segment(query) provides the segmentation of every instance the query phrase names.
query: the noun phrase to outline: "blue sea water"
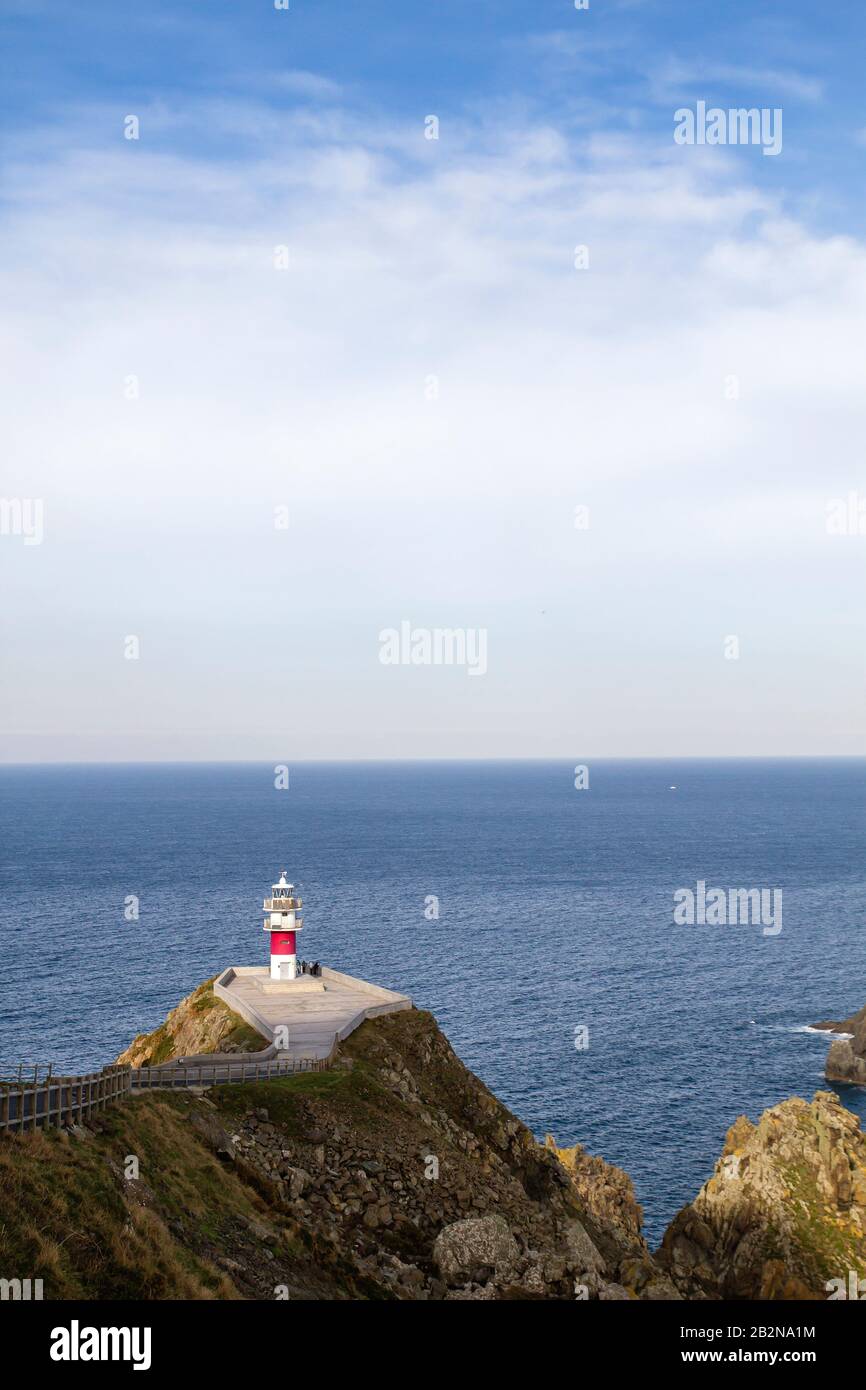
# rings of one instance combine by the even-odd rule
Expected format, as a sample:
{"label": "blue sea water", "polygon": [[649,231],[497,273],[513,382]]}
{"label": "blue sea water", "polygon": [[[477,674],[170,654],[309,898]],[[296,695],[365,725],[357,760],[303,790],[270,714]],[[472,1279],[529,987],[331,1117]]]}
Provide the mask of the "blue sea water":
{"label": "blue sea water", "polygon": [[[306,899],[301,953],[411,994],[417,1004],[432,1010],[462,1059],[540,1136],[583,1145],[625,1168],[634,1181],[651,1243],[711,1172],[729,1124],[794,1094],[809,1097],[821,1084],[827,1040],[803,1030],[816,1019],[845,1016],[866,1004],[866,761],[817,760],[593,761],[588,790],[575,790],[572,763],[297,764],[285,791],[275,789],[273,767],[248,764],[6,767],[0,770],[0,1072],[21,1061],[49,1061],[66,1070],[97,1067],[114,1058],[136,1032],[151,1028],[194,986],[228,964],[265,962],[260,899],[283,866]],[[783,931],[767,936],[756,926],[673,925],[673,892],[700,879],[712,886],[782,888]],[[866,1094],[843,1087],[844,1103],[866,1117]],[[127,896],[140,898],[139,921],[124,920]],[[588,1048],[575,1048],[575,1029],[588,1027]],[[430,895],[439,898],[439,918],[424,913]]]}

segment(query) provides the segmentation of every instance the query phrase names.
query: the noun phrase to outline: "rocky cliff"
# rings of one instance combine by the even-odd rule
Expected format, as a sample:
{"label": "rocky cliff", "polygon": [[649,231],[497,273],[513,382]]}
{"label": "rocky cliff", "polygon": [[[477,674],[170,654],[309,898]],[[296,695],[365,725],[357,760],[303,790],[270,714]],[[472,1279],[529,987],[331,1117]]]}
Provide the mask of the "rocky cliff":
{"label": "rocky cliff", "polygon": [[866,1085],[866,1006],[856,1014],[840,1022],[822,1022],[812,1026],[834,1033],[851,1034],[850,1038],[841,1037],[833,1040],[825,1064],[825,1076],[829,1081],[860,1085]]}
{"label": "rocky cliff", "polygon": [[[0,1140],[0,1267],[25,1270],[45,1283],[45,1297],[484,1300],[825,1298],[829,1280],[866,1276],[866,1142],[856,1119],[830,1094],[778,1104],[754,1124],[742,1117],[733,1125],[714,1175],[674,1220],[654,1256],[641,1235],[642,1213],[627,1175],[582,1149],[543,1144],[461,1063],[429,1013],[413,1010],[368,1021],[342,1044],[332,1070],[210,1088],[205,1095],[159,1091],[131,1097],[89,1120],[87,1128],[31,1134]],[[139,1037],[123,1057],[147,1060],[261,1043],[202,985],[155,1033]]]}
{"label": "rocky cliff", "polygon": [[627,1177],[596,1159],[600,1181],[590,1204],[574,1174],[553,1149],[540,1146],[522,1123],[459,1061],[430,1014],[415,1010],[367,1022],[342,1045],[339,1065],[331,1072],[253,1086],[221,1087],[214,1097],[225,1150],[272,1191],[309,1239],[328,1243],[353,1268],[355,1278],[370,1281],[384,1294],[411,1299],[615,1298],[677,1296],[674,1287],[653,1262],[640,1235],[640,1216]]}
{"label": "rocky cliff", "polygon": [[138,1067],[158,1064],[178,1057],[217,1052],[230,1053],[257,1051],[267,1047],[268,1041],[216,997],[213,991],[214,980],[206,981],[169,1013],[163,1024],[152,1032],[138,1035],[117,1059],[118,1063]]}
{"label": "rocky cliff", "polygon": [[[333,1070],[210,1089],[205,1097],[166,1091],[134,1096],[91,1119],[86,1129],[32,1134],[0,1142],[0,1264],[43,1278],[48,1297],[213,1298],[373,1298],[471,1300],[677,1297],[675,1287],[652,1259],[640,1234],[640,1214],[627,1176],[578,1150],[560,1152],[538,1144],[523,1124],[461,1063],[429,1014],[414,1010],[368,1021],[345,1042]],[[127,1055],[169,1055],[179,1042],[188,1053],[197,1011],[187,1002],[169,1019],[162,1037],[137,1040]],[[209,1025],[200,1041],[208,1051],[226,1033]]]}
{"label": "rocky cliff", "polygon": [[859,1279],[866,1276],[866,1140],[856,1119],[832,1093],[818,1092],[810,1104],[801,1099],[789,1099],[765,1112],[756,1126],[741,1116],[731,1128],[715,1172],[692,1203],[679,1213],[666,1232],[658,1260],[687,1297],[750,1299],[827,1298],[829,1282],[856,1273]]}

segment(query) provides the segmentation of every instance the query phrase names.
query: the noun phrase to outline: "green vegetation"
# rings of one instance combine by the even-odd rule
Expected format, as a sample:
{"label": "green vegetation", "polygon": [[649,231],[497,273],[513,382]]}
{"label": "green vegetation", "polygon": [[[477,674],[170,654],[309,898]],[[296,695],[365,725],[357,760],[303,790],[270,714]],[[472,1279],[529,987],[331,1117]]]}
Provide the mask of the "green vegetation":
{"label": "green vegetation", "polygon": [[271,1111],[275,1121],[290,1117],[294,1113],[297,1098],[308,1096],[328,1096],[351,1083],[351,1073],[343,1070],[308,1072],[251,1083],[222,1085],[211,1089],[210,1098],[228,1114],[245,1112],[252,1106],[265,1106]]}
{"label": "green vegetation", "polygon": [[[822,1199],[815,1182],[814,1168],[803,1162],[780,1165],[780,1171],[789,1193],[788,1204],[791,1210],[795,1243],[804,1262],[804,1272],[819,1283],[839,1275],[840,1271],[856,1270],[861,1278],[865,1275],[862,1232],[834,1205]],[[804,1118],[798,1126],[805,1135],[809,1132],[808,1120]]]}
{"label": "green vegetation", "polygon": [[[273,1298],[276,1285],[287,1284],[295,1297],[340,1297],[341,1291],[307,1238],[241,1166],[225,1165],[217,1158],[205,1132],[213,1110],[183,1093],[159,1093],[126,1099],[89,1122],[94,1132],[82,1138],[62,1131],[43,1131],[0,1139],[0,1273],[5,1277],[43,1279],[45,1299],[204,1299]],[[128,1180],[130,1156],[138,1160],[139,1178]]]}
{"label": "green vegetation", "polygon": [[361,1129],[377,1126],[377,1119],[393,1115],[393,1099],[376,1081],[369,1068],[357,1065],[350,1070],[339,1068],[328,1071],[303,1073],[241,1085],[232,1084],[211,1088],[209,1097],[227,1117],[244,1113],[251,1108],[266,1108],[271,1121],[281,1126],[290,1135],[302,1138],[308,1125],[308,1102],[324,1103],[329,1123]]}
{"label": "green vegetation", "polygon": [[[228,1279],[204,1256],[196,1256],[191,1249],[178,1246],[165,1222],[165,1214],[200,1211],[203,1197],[216,1189],[239,1211],[250,1204],[240,1191],[225,1192],[226,1177],[215,1159],[208,1160],[197,1138],[174,1107],[147,1097],[112,1107],[101,1122],[101,1134],[84,1143],[62,1132],[40,1132],[0,1142],[0,1267],[7,1276],[43,1278],[47,1298],[237,1298]],[[139,1158],[140,1183],[125,1183],[122,1174],[129,1154]],[[152,1183],[162,1189],[162,1203],[154,1204]],[[200,1188],[190,1179],[195,1172]]]}

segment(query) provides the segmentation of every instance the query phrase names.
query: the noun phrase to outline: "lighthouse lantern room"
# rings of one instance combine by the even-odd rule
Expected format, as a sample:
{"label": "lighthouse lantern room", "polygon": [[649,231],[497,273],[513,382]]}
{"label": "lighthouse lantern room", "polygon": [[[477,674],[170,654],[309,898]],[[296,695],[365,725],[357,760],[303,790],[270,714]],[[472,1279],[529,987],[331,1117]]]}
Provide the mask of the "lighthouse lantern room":
{"label": "lighthouse lantern room", "polygon": [[296,979],[297,973],[296,933],[304,928],[301,915],[302,899],[295,895],[294,885],[287,882],[284,869],[278,883],[272,886],[272,895],[263,902],[263,910],[269,914],[265,921],[263,930],[270,933],[270,979],[275,980]]}

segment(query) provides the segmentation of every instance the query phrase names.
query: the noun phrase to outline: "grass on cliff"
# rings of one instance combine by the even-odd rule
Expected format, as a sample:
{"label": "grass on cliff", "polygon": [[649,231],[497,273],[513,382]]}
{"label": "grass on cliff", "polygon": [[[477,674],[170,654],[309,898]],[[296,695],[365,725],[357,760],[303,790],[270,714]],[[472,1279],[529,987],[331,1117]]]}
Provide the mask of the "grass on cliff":
{"label": "grass on cliff", "polygon": [[375,1123],[377,1110],[393,1112],[393,1104],[370,1070],[356,1065],[351,1071],[340,1068],[328,1071],[304,1073],[262,1081],[257,1083],[229,1084],[210,1089],[209,1096],[226,1116],[238,1116],[257,1108],[267,1109],[270,1122],[280,1125],[292,1137],[305,1138],[308,1126],[308,1102],[325,1102],[331,1117],[341,1118],[347,1124],[363,1128]]}
{"label": "grass on cliff", "polygon": [[[290,1219],[271,1204],[245,1171],[219,1161],[197,1126],[214,1112],[192,1096],[151,1093],[112,1106],[100,1115],[98,1131],[80,1138],[62,1131],[44,1131],[0,1138],[0,1278],[43,1279],[45,1299],[204,1299],[273,1298],[276,1284],[288,1283],[294,1297],[334,1297],[342,1293]],[[139,1180],[126,1182],[123,1171],[131,1155],[139,1160]],[[218,1264],[222,1258],[233,1272],[232,1277]]]}
{"label": "grass on cliff", "polygon": [[[403,1049],[411,1062],[410,1052],[428,1037],[444,1041],[431,1014],[413,1009],[366,1021],[341,1046],[341,1054],[351,1062],[351,1067],[338,1066],[328,1071],[302,1073],[239,1086],[231,1084],[213,1088],[208,1094],[226,1114],[241,1114],[255,1107],[267,1108],[270,1120],[301,1138],[311,1109],[322,1103],[322,1118],[363,1130],[392,1126],[397,1112],[410,1119],[417,1106],[407,1110],[380,1078],[383,1048],[388,1054]],[[423,1074],[426,1085],[443,1087],[443,1100],[446,1106],[455,1100],[455,1080],[462,1075],[469,1076],[451,1053],[445,1060],[431,1055],[425,1059]]]}
{"label": "grass on cliff", "polygon": [[[64,1132],[42,1131],[0,1141],[0,1269],[4,1277],[42,1278],[46,1299],[186,1299],[231,1298],[239,1296],[224,1273],[186,1244],[178,1242],[167,1223],[174,1217],[192,1227],[205,1225],[216,1209],[223,1218],[253,1215],[249,1195],[204,1147],[179,1110],[152,1095],[110,1107],[100,1119],[101,1132],[81,1140]],[[140,1181],[124,1182],[124,1166],[132,1155],[139,1160]]]}
{"label": "grass on cliff", "polygon": [[[229,1084],[213,1088],[208,1095],[228,1115],[238,1115],[259,1107],[267,1109],[271,1121],[284,1127],[290,1133],[303,1138],[311,1105],[324,1102],[323,1117],[361,1130],[393,1124],[400,1103],[379,1077],[382,1048],[415,1048],[420,1038],[441,1036],[431,1014],[413,1009],[364,1022],[341,1046],[341,1052],[352,1065],[319,1072],[304,1072],[254,1083]],[[424,1082],[451,1086],[446,1101],[454,1101],[454,1079],[464,1071],[452,1056],[437,1069],[431,1056],[424,1068]]]}

